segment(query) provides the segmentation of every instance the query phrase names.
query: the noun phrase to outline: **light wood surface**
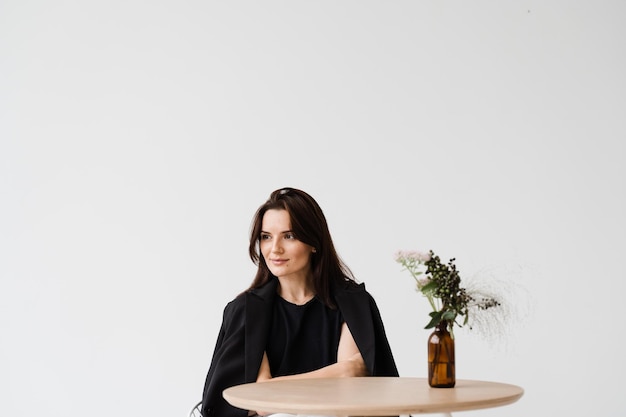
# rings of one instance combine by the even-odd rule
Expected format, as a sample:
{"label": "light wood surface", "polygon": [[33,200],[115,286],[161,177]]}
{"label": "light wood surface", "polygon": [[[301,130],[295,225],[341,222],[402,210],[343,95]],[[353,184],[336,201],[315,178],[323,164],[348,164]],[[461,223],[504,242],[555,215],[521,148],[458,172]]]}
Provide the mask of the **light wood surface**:
{"label": "light wood surface", "polygon": [[457,380],[455,388],[430,388],[425,378],[395,377],[359,377],[355,378],[330,378],[272,381],[239,385],[224,390],[223,396],[233,406],[248,410],[282,413],[342,416],[383,416],[460,411],[504,406],[516,402],[523,394],[523,389],[517,386],[503,383],[469,380]]}

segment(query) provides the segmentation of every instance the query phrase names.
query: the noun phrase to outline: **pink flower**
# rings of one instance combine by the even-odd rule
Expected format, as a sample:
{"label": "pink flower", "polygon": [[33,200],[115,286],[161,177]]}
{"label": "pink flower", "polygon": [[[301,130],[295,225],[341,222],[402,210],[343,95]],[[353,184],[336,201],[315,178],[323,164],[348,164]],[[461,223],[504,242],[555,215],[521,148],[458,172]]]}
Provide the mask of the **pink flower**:
{"label": "pink flower", "polygon": [[423,287],[429,283],[431,279],[427,278],[421,278],[416,280],[417,288],[421,291]]}
{"label": "pink flower", "polygon": [[395,260],[398,262],[417,262],[422,263],[426,262],[430,260],[430,252],[426,252],[415,250],[398,250],[395,255]]}

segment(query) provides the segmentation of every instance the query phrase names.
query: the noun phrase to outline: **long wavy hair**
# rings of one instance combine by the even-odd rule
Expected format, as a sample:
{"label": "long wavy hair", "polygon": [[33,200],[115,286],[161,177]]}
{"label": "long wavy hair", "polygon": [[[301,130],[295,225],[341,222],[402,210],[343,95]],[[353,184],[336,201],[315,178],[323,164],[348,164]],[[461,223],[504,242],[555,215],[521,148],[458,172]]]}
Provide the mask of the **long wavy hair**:
{"label": "long wavy hair", "polygon": [[316,201],[308,194],[301,190],[293,188],[282,188],[272,192],[268,200],[259,207],[254,216],[250,230],[249,255],[254,264],[258,266],[256,275],[249,289],[259,288],[274,278],[267,265],[260,251],[260,241],[263,218],[266,212],[273,209],[286,210],[290,217],[292,231],[298,240],[315,248],[316,252],[311,254],[311,269],[314,288],[318,297],[327,305],[331,307],[335,306],[332,296],[332,288],[356,285],[354,276],[349,268],[338,255],[334,246],[327,222],[322,210]]}

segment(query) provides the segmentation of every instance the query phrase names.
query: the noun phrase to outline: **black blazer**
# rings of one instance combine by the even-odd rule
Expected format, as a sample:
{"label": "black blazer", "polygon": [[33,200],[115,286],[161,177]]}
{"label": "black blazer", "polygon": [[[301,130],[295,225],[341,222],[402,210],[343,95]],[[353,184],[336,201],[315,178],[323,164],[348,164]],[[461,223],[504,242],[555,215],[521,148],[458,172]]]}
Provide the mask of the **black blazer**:
{"label": "black blazer", "polygon": [[[226,305],[211,364],[207,375],[202,398],[202,416],[207,417],[247,417],[247,411],[231,406],[222,398],[222,391],[228,387],[256,381],[266,344],[268,335],[278,280],[274,278],[262,287],[242,293]],[[349,328],[365,362],[369,375],[374,376],[398,376],[397,368],[388,342],[379,310],[373,298],[366,290],[363,283],[343,289],[336,289],[333,293],[337,306]]]}

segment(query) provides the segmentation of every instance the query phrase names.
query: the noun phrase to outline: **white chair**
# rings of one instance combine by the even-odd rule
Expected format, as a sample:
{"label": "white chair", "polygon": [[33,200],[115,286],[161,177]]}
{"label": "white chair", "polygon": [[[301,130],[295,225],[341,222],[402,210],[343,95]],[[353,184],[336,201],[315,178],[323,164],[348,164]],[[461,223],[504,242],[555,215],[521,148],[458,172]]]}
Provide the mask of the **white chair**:
{"label": "white chair", "polygon": [[201,411],[201,407],[202,403],[201,401],[194,405],[194,406],[190,411],[188,415],[188,417],[202,417]]}

